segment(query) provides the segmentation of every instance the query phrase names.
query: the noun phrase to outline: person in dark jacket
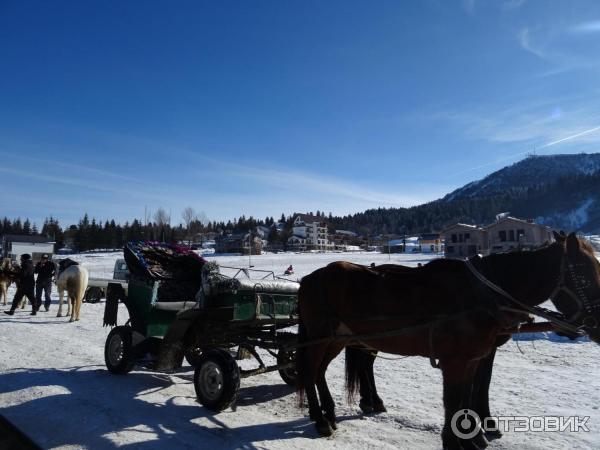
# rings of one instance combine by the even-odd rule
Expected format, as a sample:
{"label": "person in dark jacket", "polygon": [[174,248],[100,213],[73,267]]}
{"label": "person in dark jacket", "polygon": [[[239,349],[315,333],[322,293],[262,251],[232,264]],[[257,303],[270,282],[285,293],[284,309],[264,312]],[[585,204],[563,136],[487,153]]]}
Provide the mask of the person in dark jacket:
{"label": "person in dark jacket", "polygon": [[31,315],[36,315],[38,309],[34,294],[35,281],[34,276],[34,269],[30,254],[22,254],[20,260],[20,267],[17,274],[16,284],[17,288],[13,300],[10,311],[4,311],[4,314],[13,315],[16,308],[23,296],[26,296],[32,305],[32,310]]}
{"label": "person in dark jacket", "polygon": [[42,293],[46,294],[45,295],[44,305],[45,311],[48,311],[51,303],[52,280],[56,273],[56,266],[51,260],[50,262],[48,254],[43,254],[41,260],[36,264],[34,271],[37,275],[35,290],[36,307],[39,311],[42,303]]}

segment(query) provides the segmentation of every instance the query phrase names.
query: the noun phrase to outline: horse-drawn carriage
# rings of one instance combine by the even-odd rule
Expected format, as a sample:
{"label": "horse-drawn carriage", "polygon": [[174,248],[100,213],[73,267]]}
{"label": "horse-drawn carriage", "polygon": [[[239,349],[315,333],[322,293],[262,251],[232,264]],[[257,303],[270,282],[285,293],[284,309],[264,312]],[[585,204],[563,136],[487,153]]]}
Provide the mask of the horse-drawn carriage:
{"label": "horse-drawn carriage", "polygon": [[[209,263],[190,250],[173,245],[144,242],[127,244],[124,254],[131,274],[127,295],[118,283],[108,285],[104,321],[105,325],[116,326],[118,300],[126,305],[130,317],[125,325],[114,327],[108,335],[105,346],[105,363],[110,372],[120,374],[128,373],[138,362],[156,371],[172,371],[181,367],[184,357],[194,368],[194,385],[198,399],[205,407],[217,411],[225,409],[234,402],[241,378],[272,371],[279,371],[283,381],[291,385],[295,384],[295,368],[294,353],[285,350],[297,340],[296,333],[282,330],[298,323],[297,300],[298,283],[276,277],[273,272],[219,267],[214,263]],[[251,370],[241,370],[235,360],[253,356],[259,366]],[[267,367],[256,348],[264,350],[276,359],[276,364]],[[226,269],[229,275],[223,274],[221,269]]]}

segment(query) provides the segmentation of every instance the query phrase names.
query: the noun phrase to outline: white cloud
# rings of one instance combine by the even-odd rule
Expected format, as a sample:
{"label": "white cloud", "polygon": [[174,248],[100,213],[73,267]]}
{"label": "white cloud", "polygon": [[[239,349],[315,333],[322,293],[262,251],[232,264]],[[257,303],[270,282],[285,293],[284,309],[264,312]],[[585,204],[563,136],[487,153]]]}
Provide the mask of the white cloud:
{"label": "white cloud", "polygon": [[583,22],[575,25],[569,28],[570,32],[578,34],[595,33],[600,32],[600,19],[595,21]]}
{"label": "white cloud", "polygon": [[531,34],[529,28],[523,28],[518,34],[518,39],[521,47],[526,51],[542,59],[546,59],[545,53],[540,49],[534,46],[531,41]]}
{"label": "white cloud", "polygon": [[303,197],[309,197],[317,203],[322,200],[316,199],[335,198],[346,204],[353,203],[367,204],[371,207],[386,206],[402,207],[415,205],[432,199],[423,195],[390,194],[391,189],[387,188],[378,190],[360,184],[352,183],[337,178],[311,174],[287,168],[275,167],[267,167],[263,165],[254,165],[228,162],[205,157],[200,158],[216,166],[220,166],[222,170],[215,171],[208,170],[202,174],[206,176],[211,173],[235,173],[237,177],[251,179],[255,188],[256,184],[268,187],[276,192],[285,191],[294,196],[294,200]]}

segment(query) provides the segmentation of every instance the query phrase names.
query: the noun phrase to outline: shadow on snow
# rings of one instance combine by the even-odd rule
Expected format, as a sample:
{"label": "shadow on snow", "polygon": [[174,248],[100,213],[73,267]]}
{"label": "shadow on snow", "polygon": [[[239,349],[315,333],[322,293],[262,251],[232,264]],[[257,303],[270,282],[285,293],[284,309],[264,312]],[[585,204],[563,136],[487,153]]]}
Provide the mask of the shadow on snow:
{"label": "shadow on snow", "polygon": [[[90,448],[133,448],[148,449],[209,447],[255,449],[253,442],[282,440],[300,437],[312,438],[318,436],[307,417],[289,421],[230,427],[220,420],[219,415],[195,403],[193,385],[189,384],[189,396],[169,398],[164,404],[141,399],[173,386],[175,377],[189,382],[189,377],[141,372],[134,372],[124,376],[113,375],[98,365],[62,369],[14,369],[0,374],[0,395],[30,388],[38,395],[19,404],[4,407],[1,412],[44,448],[66,445],[78,445]],[[263,385],[240,388],[237,405],[239,409],[294,394],[293,388],[285,385]],[[64,391],[44,396],[44,387],[64,388]],[[213,426],[206,426],[196,423],[198,419],[208,420]],[[295,398],[289,398],[290,408],[297,408]],[[228,410],[220,415],[241,413]]]}

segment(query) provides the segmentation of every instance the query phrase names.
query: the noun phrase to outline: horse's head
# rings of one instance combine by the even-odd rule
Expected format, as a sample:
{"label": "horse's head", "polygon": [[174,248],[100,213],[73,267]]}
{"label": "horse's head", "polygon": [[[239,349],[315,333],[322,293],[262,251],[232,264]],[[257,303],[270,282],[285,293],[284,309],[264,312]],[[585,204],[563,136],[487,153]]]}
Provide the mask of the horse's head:
{"label": "horse's head", "polygon": [[568,322],[582,330],[595,342],[600,343],[600,264],[594,255],[594,250],[587,242],[579,238],[573,233],[568,235],[555,233],[557,244],[563,246],[564,250],[563,260],[558,284],[551,298],[555,306],[566,318]]}

